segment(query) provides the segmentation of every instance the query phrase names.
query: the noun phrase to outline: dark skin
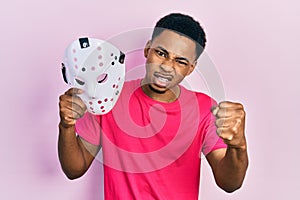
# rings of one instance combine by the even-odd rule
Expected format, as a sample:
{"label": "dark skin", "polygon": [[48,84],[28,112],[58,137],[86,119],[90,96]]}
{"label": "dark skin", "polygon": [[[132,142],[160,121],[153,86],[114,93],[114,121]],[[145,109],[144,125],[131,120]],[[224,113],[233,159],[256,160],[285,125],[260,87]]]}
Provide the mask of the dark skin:
{"label": "dark skin", "polygon": [[245,112],[242,104],[225,101],[220,103],[217,108],[213,108],[212,110],[217,119],[215,123],[217,127],[217,133],[223,140],[227,145],[227,149],[222,149],[216,150],[208,154],[206,157],[209,163],[212,168],[217,185],[221,188],[227,192],[232,192],[236,190],[241,187],[245,176],[248,164],[247,146],[244,131],[245,133]]}
{"label": "dark skin", "polygon": [[86,107],[83,102],[77,95],[83,92],[81,89],[71,88],[62,95],[61,94],[59,103],[60,113],[59,134],[58,147],[59,159],[63,170],[66,175],[69,179],[74,179],[82,176],[88,169],[94,159],[94,155],[98,152],[98,147],[88,143],[75,134],[75,124],[76,120],[82,117],[86,111]]}
{"label": "dark skin", "polygon": [[[152,41],[148,42],[144,50],[144,54],[146,58],[146,73],[145,77],[142,81],[142,89],[148,96],[158,101],[165,102],[172,102],[176,100],[180,94],[180,89],[178,85],[185,77],[192,73],[197,63],[196,60],[195,42],[170,30],[165,30]],[[212,169],[216,183],[222,189],[227,192],[232,192],[241,187],[245,176],[248,165],[247,145],[245,135],[245,112],[242,104],[226,101],[217,104],[219,105],[211,110],[216,117],[217,134],[227,144],[228,148],[219,149],[211,152],[206,157]],[[99,147],[92,145],[75,135],[74,125],[77,119],[83,116],[86,111],[85,105],[77,95],[84,91],[76,89],[70,89],[64,94],[60,96],[60,105],[59,143],[58,141],[59,156],[62,168],[67,176],[71,179],[77,178],[83,175],[89,168]]]}

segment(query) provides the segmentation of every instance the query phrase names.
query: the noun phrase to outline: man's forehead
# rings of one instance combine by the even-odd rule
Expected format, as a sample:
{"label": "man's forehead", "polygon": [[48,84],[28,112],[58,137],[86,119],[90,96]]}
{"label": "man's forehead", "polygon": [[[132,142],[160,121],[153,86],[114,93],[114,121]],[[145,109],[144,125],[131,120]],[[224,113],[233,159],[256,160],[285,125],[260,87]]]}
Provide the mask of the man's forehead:
{"label": "man's forehead", "polygon": [[167,29],[165,29],[157,36],[151,41],[151,47],[154,48],[161,47],[167,51],[181,57],[185,57],[189,58],[190,61],[195,60],[196,54],[196,42],[188,37],[171,30]]}

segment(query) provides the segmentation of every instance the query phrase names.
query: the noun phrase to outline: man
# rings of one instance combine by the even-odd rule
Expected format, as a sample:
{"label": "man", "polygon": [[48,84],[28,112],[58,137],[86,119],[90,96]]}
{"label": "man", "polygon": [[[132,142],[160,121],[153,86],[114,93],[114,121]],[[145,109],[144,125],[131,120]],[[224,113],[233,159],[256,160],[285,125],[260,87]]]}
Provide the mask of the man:
{"label": "man", "polygon": [[68,178],[73,179],[80,177],[87,171],[101,147],[103,154],[105,199],[198,199],[201,160],[199,156],[202,150],[212,169],[217,185],[227,192],[232,192],[240,188],[244,179],[248,164],[246,140],[244,135],[245,123],[245,112],[241,103],[223,102],[217,105],[211,98],[204,94],[190,91],[179,85],[184,78],[192,73],[197,63],[197,59],[202,52],[206,41],[204,32],[199,23],[189,16],[176,13],[165,16],[157,22],[151,39],[145,46],[144,53],[146,60],[146,74],[142,80],[136,80],[125,83],[120,97],[113,110],[105,115],[99,116],[92,115],[86,111],[86,106],[77,95],[85,91],[73,88],[60,96],[60,116],[58,150],[62,168]]}

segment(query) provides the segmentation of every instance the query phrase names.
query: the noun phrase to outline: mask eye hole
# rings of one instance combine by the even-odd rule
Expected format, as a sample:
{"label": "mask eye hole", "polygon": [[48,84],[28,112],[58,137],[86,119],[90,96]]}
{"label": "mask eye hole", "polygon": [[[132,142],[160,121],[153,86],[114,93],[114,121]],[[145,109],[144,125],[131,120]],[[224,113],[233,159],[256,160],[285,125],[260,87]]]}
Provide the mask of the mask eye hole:
{"label": "mask eye hole", "polygon": [[85,83],[80,77],[76,77],[75,79],[76,83],[78,83],[80,85],[84,85]]}
{"label": "mask eye hole", "polygon": [[107,80],[108,74],[104,73],[104,74],[99,75],[97,79],[97,82],[100,83],[105,83]]}
{"label": "mask eye hole", "polygon": [[124,64],[125,56],[125,54],[124,53],[120,51],[119,63]]}
{"label": "mask eye hole", "polygon": [[62,68],[61,68],[64,81],[66,82],[64,83],[68,83],[67,77],[66,74],[66,68],[63,62],[62,64]]}

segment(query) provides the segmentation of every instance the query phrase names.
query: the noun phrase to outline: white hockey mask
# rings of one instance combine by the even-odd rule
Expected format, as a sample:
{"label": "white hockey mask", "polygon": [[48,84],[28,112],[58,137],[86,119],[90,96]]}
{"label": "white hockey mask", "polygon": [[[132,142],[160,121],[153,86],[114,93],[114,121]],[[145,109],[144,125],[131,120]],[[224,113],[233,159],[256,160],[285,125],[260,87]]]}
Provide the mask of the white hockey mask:
{"label": "white hockey mask", "polygon": [[98,114],[102,115],[108,113],[114,106],[120,94],[123,87],[125,76],[125,62],[124,64],[125,55],[117,48],[108,42],[97,39],[89,38],[80,38],[69,45],[65,51],[65,56],[62,68],[62,71],[65,82],[74,87],[84,90],[85,92],[79,95],[86,105],[89,112],[93,114]]}

